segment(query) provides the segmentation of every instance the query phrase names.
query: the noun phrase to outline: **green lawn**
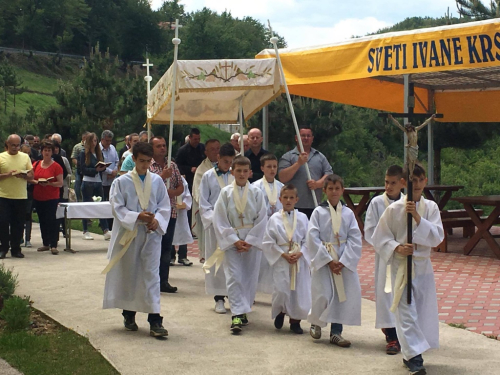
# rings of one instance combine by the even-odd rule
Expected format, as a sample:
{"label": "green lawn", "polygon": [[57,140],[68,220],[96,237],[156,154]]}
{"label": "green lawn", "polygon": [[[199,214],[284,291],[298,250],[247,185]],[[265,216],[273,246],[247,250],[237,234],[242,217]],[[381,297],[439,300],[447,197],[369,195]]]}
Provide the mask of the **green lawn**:
{"label": "green lawn", "polygon": [[22,81],[21,87],[26,87],[30,90],[41,92],[49,94],[53,94],[58,88],[58,79],[49,77],[42,75],[23,69],[19,68],[14,68]]}

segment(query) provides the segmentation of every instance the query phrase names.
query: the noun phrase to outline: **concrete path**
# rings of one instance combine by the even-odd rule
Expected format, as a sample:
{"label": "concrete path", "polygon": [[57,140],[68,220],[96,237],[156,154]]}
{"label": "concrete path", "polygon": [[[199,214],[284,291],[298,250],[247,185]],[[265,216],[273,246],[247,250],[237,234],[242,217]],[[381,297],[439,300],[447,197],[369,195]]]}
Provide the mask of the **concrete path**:
{"label": "concrete path", "polygon": [[[295,335],[289,332],[287,323],[281,331],[276,330],[270,317],[270,295],[257,295],[254,312],[249,315],[250,324],[239,337],[229,333],[230,315],[218,315],[213,310],[213,300],[204,294],[204,277],[199,262],[191,267],[174,266],[171,270],[171,284],[180,287],[177,294],[162,294],[162,312],[165,327],[170,331],[168,339],[160,341],[150,337],[145,314],[138,314],[139,332],[124,331],[120,310],[101,310],[104,282],[104,277],[100,273],[107,263],[106,256],[107,243],[97,234],[94,241],[82,241],[80,233],[73,231],[73,248],[80,251],[76,255],[61,251],[57,257],[47,252],[37,254],[36,247],[41,246],[38,227],[34,226],[33,248],[24,250],[26,259],[7,258],[3,262],[9,267],[13,266],[19,275],[18,294],[31,296],[35,306],[64,325],[88,337],[90,341],[123,374],[269,374],[403,374],[409,373],[402,367],[402,355],[391,356],[385,355],[385,341],[382,333],[374,328],[375,303],[363,299],[362,310],[362,327],[345,327],[344,336],[353,342],[352,348],[344,349],[330,345],[328,341],[328,331],[324,328],[322,340],[313,341],[309,334]],[[465,374],[497,374],[500,367],[500,342],[460,329],[440,324],[441,349],[424,354],[428,374],[450,375]],[[302,324],[307,333],[308,324]]]}
{"label": "concrete path", "polygon": [[21,375],[21,373],[17,370],[12,367],[5,361],[0,358],[0,374],[5,375]]}

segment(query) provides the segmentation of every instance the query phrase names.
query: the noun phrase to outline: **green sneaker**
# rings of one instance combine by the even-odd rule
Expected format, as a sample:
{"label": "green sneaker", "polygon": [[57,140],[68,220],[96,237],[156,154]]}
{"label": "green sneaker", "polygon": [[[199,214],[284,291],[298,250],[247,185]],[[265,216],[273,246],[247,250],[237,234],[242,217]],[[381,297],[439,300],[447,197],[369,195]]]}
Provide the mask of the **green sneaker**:
{"label": "green sneaker", "polygon": [[249,323],[247,316],[247,314],[242,314],[241,318],[242,326],[247,326]]}
{"label": "green sneaker", "polygon": [[161,337],[168,336],[168,331],[163,327],[161,323],[154,323],[150,325],[150,335],[154,337]]}
{"label": "green sneaker", "polygon": [[124,326],[126,330],[131,331],[138,331],[138,327],[135,321],[135,317],[127,316],[129,317],[124,317]]}
{"label": "green sneaker", "polygon": [[232,333],[237,333],[241,332],[242,328],[242,322],[241,318],[237,316],[233,316],[232,318],[232,322],[231,327],[230,329]]}

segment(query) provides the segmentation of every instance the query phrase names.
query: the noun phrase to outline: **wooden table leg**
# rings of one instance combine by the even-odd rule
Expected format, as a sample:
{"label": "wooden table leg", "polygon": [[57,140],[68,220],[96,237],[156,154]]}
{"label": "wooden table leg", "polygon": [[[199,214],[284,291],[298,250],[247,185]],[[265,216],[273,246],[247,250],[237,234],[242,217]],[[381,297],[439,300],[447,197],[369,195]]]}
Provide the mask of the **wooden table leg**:
{"label": "wooden table leg", "polygon": [[355,206],[349,194],[348,194],[344,192],[343,197],[345,201],[347,206],[352,210],[355,216],[358,223],[359,228],[362,234],[364,235],[364,224],[361,218],[362,213],[366,210],[366,203],[368,202],[369,198],[369,193],[363,194],[361,201],[359,202],[357,206]]}
{"label": "wooden table leg", "polygon": [[438,204],[440,211],[444,210],[444,208],[451,197],[452,195],[452,191],[448,191],[450,190],[446,191],[444,195],[440,200]]}
{"label": "wooden table leg", "polygon": [[482,221],[477,213],[474,209],[471,204],[464,204],[464,207],[467,212],[476,226],[477,230],[467,243],[464,248],[464,254],[469,255],[481,238],[484,238],[487,242],[490,248],[496,256],[500,259],[500,247],[495,240],[489,231],[500,214],[500,206],[496,206],[492,212],[486,220]]}

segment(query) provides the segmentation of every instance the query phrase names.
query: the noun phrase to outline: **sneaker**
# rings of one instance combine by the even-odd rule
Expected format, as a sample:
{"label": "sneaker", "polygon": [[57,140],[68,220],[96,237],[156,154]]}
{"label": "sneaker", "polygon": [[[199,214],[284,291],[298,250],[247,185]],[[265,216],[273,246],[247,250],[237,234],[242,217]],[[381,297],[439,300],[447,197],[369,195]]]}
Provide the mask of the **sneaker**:
{"label": "sneaker", "polygon": [[242,326],[247,326],[249,323],[249,321],[247,317],[247,314],[242,314],[241,316]]}
{"label": "sneaker", "polygon": [[150,336],[155,337],[163,337],[168,336],[168,331],[163,327],[161,323],[152,323],[150,326]]}
{"label": "sneaker", "polygon": [[25,256],[21,251],[20,249],[19,251],[13,252],[11,250],[11,256],[17,258],[24,258]]}
{"label": "sneaker", "polygon": [[290,326],[290,330],[295,333],[298,334],[303,334],[303,330],[300,325],[300,322],[296,322],[298,323],[291,323]]}
{"label": "sneaker", "polygon": [[285,313],[279,313],[276,317],[274,321],[274,325],[276,329],[281,329],[283,327],[284,321]]}
{"label": "sneaker", "polygon": [[338,346],[346,348],[351,346],[351,342],[345,339],[339,334],[332,334],[330,337],[330,343]]}
{"label": "sneaker", "polygon": [[321,337],[321,327],[316,325],[311,325],[310,330],[310,334],[313,339],[320,339]]}
{"label": "sneaker", "polygon": [[175,266],[175,258],[174,258],[170,260],[170,266]]}
{"label": "sneaker", "polygon": [[241,332],[242,328],[242,323],[241,318],[237,316],[233,316],[232,319],[232,323],[230,329],[232,333],[237,333]]}
{"label": "sneaker", "polygon": [[56,248],[51,248],[50,250],[53,255],[58,255],[59,253],[58,249]]}
{"label": "sneaker", "polygon": [[423,365],[423,359],[421,355],[419,355],[414,357],[407,361],[407,360],[403,359],[403,362],[405,366],[409,369],[410,373],[410,375],[426,375],[426,370],[424,366]]}
{"label": "sneaker", "polygon": [[112,232],[108,230],[108,232],[107,230],[104,234],[104,240],[109,241],[111,238]]}
{"label": "sneaker", "polygon": [[205,263],[205,258],[200,258],[199,261],[201,264]]}
{"label": "sneaker", "polygon": [[193,264],[194,263],[190,261],[186,258],[184,259],[180,259],[179,258],[178,263],[185,266],[192,266]]}
{"label": "sneaker", "polygon": [[227,311],[224,305],[224,300],[219,300],[215,302],[215,312],[219,314],[225,314]]}
{"label": "sneaker", "polygon": [[44,246],[40,247],[36,250],[39,252],[47,251],[51,249],[50,248],[49,246]]}
{"label": "sneaker", "polygon": [[32,247],[32,245],[30,241],[26,241],[25,243],[25,247],[30,248]]}
{"label": "sneaker", "polygon": [[393,340],[393,341],[388,342],[386,346],[386,354],[390,355],[394,355],[399,353],[401,349],[399,342],[397,340]]}
{"label": "sneaker", "polygon": [[170,283],[167,283],[160,285],[160,291],[164,293],[176,293],[178,289],[177,287],[174,287],[169,284]]}
{"label": "sneaker", "polygon": [[124,317],[124,326],[126,330],[131,331],[137,331],[138,329],[138,327],[135,321],[135,317]]}
{"label": "sneaker", "polygon": [[82,238],[84,240],[91,240],[95,239],[88,233],[90,232],[84,232]]}

